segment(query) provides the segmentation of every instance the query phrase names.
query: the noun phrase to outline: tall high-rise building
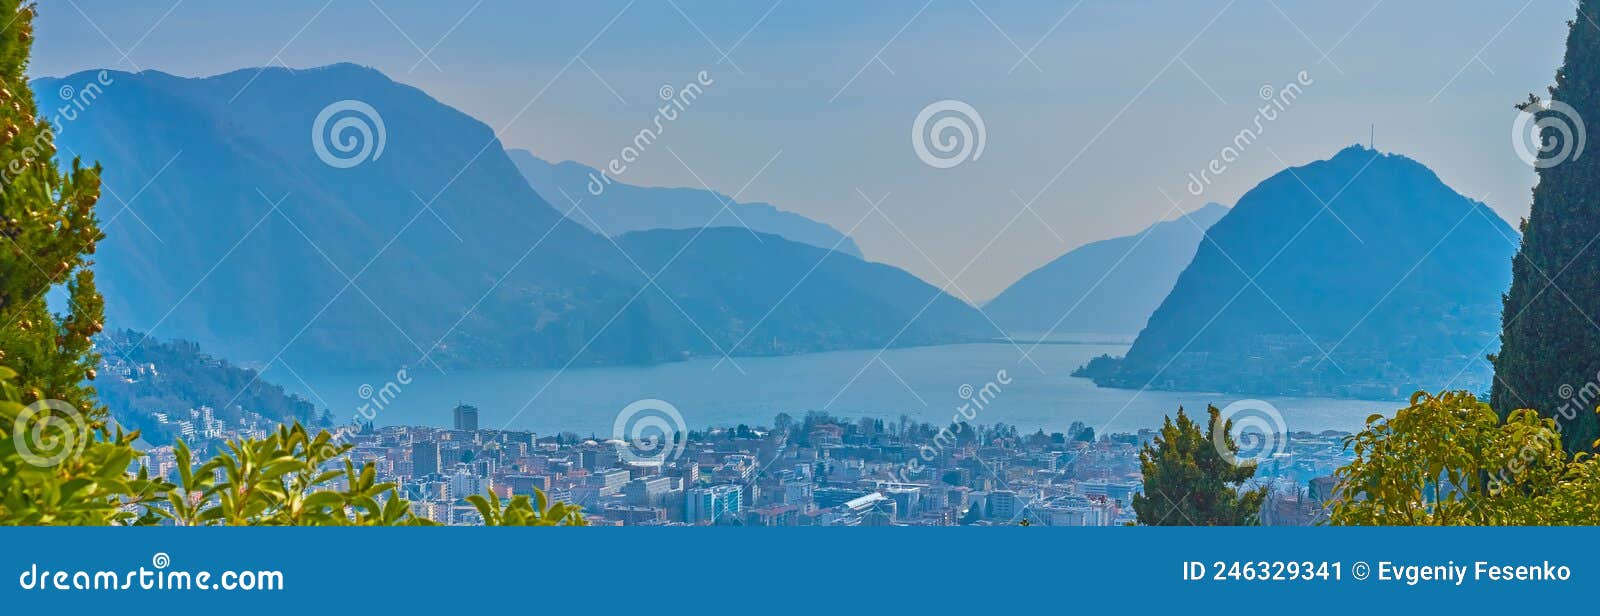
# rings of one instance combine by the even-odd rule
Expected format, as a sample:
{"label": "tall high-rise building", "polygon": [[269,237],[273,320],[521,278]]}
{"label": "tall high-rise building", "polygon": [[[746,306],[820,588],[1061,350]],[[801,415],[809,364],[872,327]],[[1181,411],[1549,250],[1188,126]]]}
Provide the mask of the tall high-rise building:
{"label": "tall high-rise building", "polygon": [[686,493],[685,522],[692,524],[715,524],[720,521],[725,523],[737,520],[742,507],[742,491],[736,485],[718,485],[707,487],[690,489]]}
{"label": "tall high-rise building", "polygon": [[463,404],[459,404],[453,411],[454,429],[460,431],[474,432],[478,430],[479,421],[479,410],[474,406]]}
{"label": "tall high-rise building", "polygon": [[433,441],[413,442],[411,452],[413,475],[417,477],[438,473],[440,469],[440,453],[438,443]]}
{"label": "tall high-rise building", "polygon": [[1020,513],[1024,505],[1017,493],[1011,490],[995,490],[989,496],[990,516],[997,520],[1010,521]]}

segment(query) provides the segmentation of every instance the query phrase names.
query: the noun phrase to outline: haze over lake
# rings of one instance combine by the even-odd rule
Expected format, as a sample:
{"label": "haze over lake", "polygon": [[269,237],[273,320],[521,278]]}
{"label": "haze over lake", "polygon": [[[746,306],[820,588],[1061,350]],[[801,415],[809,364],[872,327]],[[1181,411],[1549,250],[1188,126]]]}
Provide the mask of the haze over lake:
{"label": "haze over lake", "polygon": [[[1180,406],[1203,411],[1206,404],[1224,405],[1253,396],[1198,392],[1139,391],[1102,388],[1068,374],[1093,356],[1126,353],[1126,344],[1040,344],[1025,361],[1019,348],[1007,343],[982,343],[871,351],[846,351],[778,357],[741,357],[736,362],[702,359],[652,366],[541,370],[463,370],[443,374],[428,365],[408,369],[410,381],[373,419],[377,425],[449,425],[453,406],[465,402],[480,407],[482,428],[510,427],[548,434],[563,431],[609,435],[619,410],[640,399],[655,398],[674,404],[691,430],[739,424],[768,425],[779,411],[799,417],[811,409],[848,417],[873,416],[893,421],[903,413],[920,422],[945,423],[957,412],[963,384],[981,389],[1004,369],[1010,381],[972,421],[1016,425],[1021,431],[1063,431],[1074,421],[1081,421],[1102,433],[1156,427]],[[1357,430],[1371,412],[1390,413],[1404,404],[1384,401],[1256,396],[1280,410],[1290,431]],[[306,384],[270,370],[268,375],[333,411],[336,421],[347,422],[363,402],[363,384],[381,390],[396,375],[379,371],[339,374],[304,374]]]}

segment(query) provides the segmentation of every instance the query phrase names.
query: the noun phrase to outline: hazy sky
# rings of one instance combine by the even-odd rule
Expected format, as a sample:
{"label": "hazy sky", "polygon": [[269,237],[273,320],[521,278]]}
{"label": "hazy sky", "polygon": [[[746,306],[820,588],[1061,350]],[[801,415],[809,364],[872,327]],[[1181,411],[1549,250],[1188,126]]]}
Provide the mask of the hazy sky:
{"label": "hazy sky", "polygon": [[[1319,159],[1376,131],[1376,146],[1420,159],[1463,195],[1484,200],[1513,222],[1527,211],[1534,175],[1511,148],[1512,103],[1551,84],[1575,7],[1570,0],[1363,0],[1005,1],[1001,0],[634,2],[280,0],[255,4],[165,0],[43,0],[32,70],[36,77],[104,67],[201,76],[267,64],[307,67],[346,61],[372,66],[496,127],[506,146],[601,167],[652,121],[662,85],[682,86],[704,68],[715,83],[628,172],[623,181],[649,185],[710,186],[746,201],[766,201],[851,231],[868,258],[901,266],[938,285],[955,276],[958,291],[985,300],[1025,273],[1081,243],[1136,231],[1172,211],[1164,191],[1189,211],[1208,199],[1231,205],[1246,190],[1280,168]],[[923,107],[946,98],[966,102],[983,118],[985,141],[981,156],[946,169],[925,165],[912,147],[912,125]],[[1239,130],[1254,125],[1264,85],[1279,90],[1304,70],[1312,83],[1199,199],[1186,192],[1188,174],[1206,166]]]}

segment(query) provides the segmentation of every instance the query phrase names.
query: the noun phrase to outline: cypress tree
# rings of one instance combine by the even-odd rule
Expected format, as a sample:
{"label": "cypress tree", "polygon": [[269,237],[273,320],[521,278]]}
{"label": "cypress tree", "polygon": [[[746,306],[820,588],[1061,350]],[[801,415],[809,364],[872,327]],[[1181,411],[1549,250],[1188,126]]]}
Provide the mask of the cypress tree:
{"label": "cypress tree", "polygon": [[[53,126],[39,115],[25,73],[32,40],[33,6],[20,6],[19,0],[0,0],[0,19],[10,20],[0,35],[0,167],[0,289],[0,364],[15,370],[23,404],[45,399],[60,400],[86,412],[94,406],[92,390],[84,384],[95,376],[92,336],[100,331],[104,304],[95,286],[89,256],[102,236],[93,212],[99,193],[99,167],[85,168],[76,159],[65,173],[56,168]],[[46,294],[64,288],[66,301],[59,315],[50,311]]]}
{"label": "cypress tree", "polygon": [[1581,0],[1577,18],[1570,22],[1564,62],[1549,90],[1549,104],[1532,95],[1519,108],[1534,115],[1540,142],[1553,146],[1538,155],[1538,179],[1529,216],[1522,221],[1522,242],[1513,264],[1513,283],[1503,302],[1502,350],[1492,358],[1496,375],[1491,394],[1492,406],[1503,418],[1516,409],[1527,408],[1556,419],[1568,451],[1590,451],[1600,433],[1595,407],[1600,390],[1600,151],[1587,145],[1579,122],[1600,123],[1600,0]]}
{"label": "cypress tree", "polygon": [[[18,0],[0,0],[0,113],[0,525],[97,524],[133,521],[134,515],[120,510],[122,505],[148,497],[158,484],[127,472],[138,454],[131,446],[134,436],[112,428],[90,385],[97,360],[91,338],[102,328],[103,302],[95,287],[89,256],[102,236],[93,214],[99,190],[99,167],[87,168],[74,161],[65,173],[56,167],[53,126],[39,115],[25,74],[32,40],[33,7]],[[46,296],[52,294],[63,300],[60,313],[52,311]]]}

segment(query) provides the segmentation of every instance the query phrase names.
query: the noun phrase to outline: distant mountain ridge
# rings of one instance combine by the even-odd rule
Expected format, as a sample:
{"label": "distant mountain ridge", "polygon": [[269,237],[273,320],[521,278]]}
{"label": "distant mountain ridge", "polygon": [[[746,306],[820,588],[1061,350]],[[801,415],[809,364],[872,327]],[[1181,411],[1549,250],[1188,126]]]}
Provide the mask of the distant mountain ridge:
{"label": "distant mountain ridge", "polygon": [[658,229],[688,229],[704,227],[742,227],[858,257],[863,256],[854,240],[829,225],[762,203],[739,203],[722,194],[702,189],[637,186],[614,180],[600,185],[600,195],[593,194],[593,187],[603,172],[574,161],[548,162],[523,149],[511,149],[506,153],[533,188],[560,211],[572,209],[567,197],[577,202],[583,212],[570,215],[573,220],[597,233],[616,236],[635,231]]}
{"label": "distant mountain ridge", "polygon": [[[463,367],[547,367],[649,363],[717,353],[710,341],[744,337],[692,323],[667,297],[712,321],[749,328],[760,315],[737,298],[702,294],[730,276],[755,276],[768,261],[789,262],[798,252],[773,235],[712,268],[693,257],[718,246],[694,244],[656,286],[609,240],[565,218],[528,185],[488,126],[372,69],[343,64],[311,69],[247,69],[205,78],[110,71],[111,84],[58,138],[61,157],[105,164],[100,214],[108,237],[99,246],[96,269],[111,325],[199,342],[209,352],[249,366],[281,360],[297,367],[395,367],[427,361]],[[805,314],[773,318],[735,354],[833,349],[885,339],[916,313],[869,313],[864,306],[823,326],[804,322]],[[314,146],[313,127],[320,113],[357,100],[381,116],[384,150],[353,165],[334,167]],[[835,252],[806,283],[850,307],[863,279],[907,281],[911,275]],[[897,344],[967,341],[977,312],[924,313]],[[34,91],[53,95],[61,84],[83,84],[99,71],[35,82]],[[708,266],[687,276],[688,262]],[[887,334],[874,328],[899,320]]]}
{"label": "distant mountain ridge", "polygon": [[1136,335],[1172,288],[1184,268],[1191,262],[1206,230],[1229,210],[1220,204],[1211,203],[1172,220],[1158,222],[1133,235],[1092,242],[1079,247],[1026,274],[983,307],[988,316],[1013,336],[1076,334]]}
{"label": "distant mountain ridge", "polygon": [[[671,290],[676,306],[657,305],[653,313],[674,314],[678,307],[715,339],[715,345],[699,332],[679,327],[677,345],[707,355],[723,352],[760,355],[777,355],[845,348],[880,348],[887,345],[918,346],[947,342],[952,331],[974,340],[997,335],[995,330],[969,305],[910,274],[889,265],[866,262],[844,254],[766,234],[756,236],[744,228],[718,227],[699,229],[662,229],[627,233],[617,241],[646,271],[659,272],[656,282]],[[664,304],[666,299],[656,295],[650,297],[652,304]],[[923,315],[907,327],[909,315]]]}
{"label": "distant mountain ridge", "polygon": [[1419,389],[1483,389],[1489,384],[1490,366],[1484,356],[1496,348],[1502,293],[1509,283],[1511,259],[1519,238],[1514,230],[1485,205],[1454,192],[1425,166],[1409,158],[1352,145],[1327,159],[1279,172],[1246,193],[1216,225],[1123,360],[1099,359],[1079,372],[1106,386],[1267,394],[1399,398]]}

